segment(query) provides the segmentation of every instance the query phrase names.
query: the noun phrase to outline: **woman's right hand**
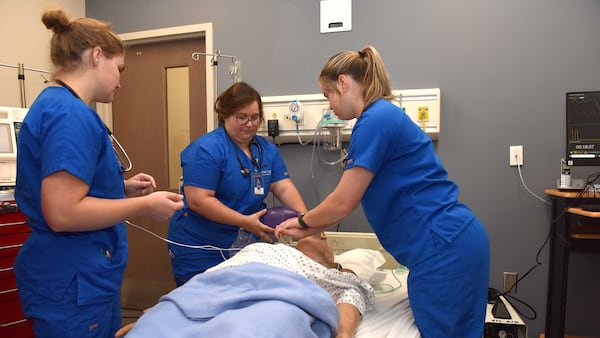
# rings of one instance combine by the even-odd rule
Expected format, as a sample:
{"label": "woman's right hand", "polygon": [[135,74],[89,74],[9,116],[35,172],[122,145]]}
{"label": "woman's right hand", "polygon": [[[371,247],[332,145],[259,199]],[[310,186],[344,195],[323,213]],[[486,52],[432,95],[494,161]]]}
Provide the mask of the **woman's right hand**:
{"label": "woman's right hand", "polygon": [[247,216],[249,222],[242,228],[253,233],[257,235],[263,240],[270,243],[273,242],[273,237],[268,234],[273,233],[274,229],[269,226],[264,224],[260,221],[260,217],[264,215],[267,211],[267,209],[263,209],[253,214]]}
{"label": "woman's right hand", "polygon": [[148,217],[156,221],[164,221],[171,217],[174,213],[176,211],[184,207],[182,195],[176,193],[165,191],[157,191],[143,197],[148,200],[148,206],[145,211],[147,212],[144,216]]}

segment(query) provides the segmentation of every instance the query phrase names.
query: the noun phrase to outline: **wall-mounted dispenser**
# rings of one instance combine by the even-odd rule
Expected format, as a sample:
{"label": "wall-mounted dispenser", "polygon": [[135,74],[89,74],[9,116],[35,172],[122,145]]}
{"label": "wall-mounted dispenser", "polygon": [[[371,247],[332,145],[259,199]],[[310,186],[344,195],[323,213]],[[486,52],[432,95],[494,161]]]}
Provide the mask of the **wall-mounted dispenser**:
{"label": "wall-mounted dispenser", "polygon": [[352,30],[352,0],[320,0],[320,33],[326,33],[348,31]]}

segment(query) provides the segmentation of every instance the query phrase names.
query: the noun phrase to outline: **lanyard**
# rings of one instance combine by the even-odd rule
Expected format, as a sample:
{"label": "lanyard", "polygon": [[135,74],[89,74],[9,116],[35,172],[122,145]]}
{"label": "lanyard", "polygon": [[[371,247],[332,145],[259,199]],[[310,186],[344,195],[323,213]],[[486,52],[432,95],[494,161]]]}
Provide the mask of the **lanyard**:
{"label": "lanyard", "polygon": [[[263,157],[261,144],[253,138],[250,144],[251,159],[254,171],[257,172],[262,165]],[[230,138],[236,157],[236,159],[240,167],[240,171],[243,177],[247,177],[251,171],[244,166],[241,160],[237,147]],[[254,157],[252,153],[252,144],[256,147],[259,155],[258,157]]]}
{"label": "lanyard", "polygon": [[[120,173],[122,174],[132,169],[132,163],[128,155],[125,151],[108,126],[105,125],[109,136],[111,139],[111,143],[116,156],[120,166]],[[74,89],[61,80],[59,79],[53,79],[56,83],[65,88],[75,97],[81,100],[81,97],[76,93]],[[114,147],[116,143],[117,147]]]}

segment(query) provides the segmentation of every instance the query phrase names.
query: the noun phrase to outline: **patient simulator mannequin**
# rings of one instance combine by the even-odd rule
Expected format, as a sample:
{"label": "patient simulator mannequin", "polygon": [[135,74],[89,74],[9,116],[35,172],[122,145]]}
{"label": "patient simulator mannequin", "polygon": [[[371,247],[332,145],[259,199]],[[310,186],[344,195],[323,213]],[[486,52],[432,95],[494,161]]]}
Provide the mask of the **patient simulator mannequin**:
{"label": "patient simulator mannequin", "polygon": [[[294,248],[285,244],[254,243],[247,246],[230,259],[192,278],[185,284],[162,297],[157,305],[147,310],[137,323],[125,326],[117,332],[117,337],[136,337],[163,336],[168,333],[168,337],[189,336],[204,336],[237,337],[243,336],[260,337],[295,336],[338,337],[352,337],[364,313],[372,309],[374,305],[374,292],[372,287],[349,270],[334,262],[333,252],[323,233],[301,239]],[[280,303],[285,303],[287,307],[280,310]],[[227,302],[236,304],[225,309]],[[268,284],[262,285],[263,280],[271,280]],[[289,293],[298,293],[297,299]],[[217,286],[211,285],[211,278]]]}

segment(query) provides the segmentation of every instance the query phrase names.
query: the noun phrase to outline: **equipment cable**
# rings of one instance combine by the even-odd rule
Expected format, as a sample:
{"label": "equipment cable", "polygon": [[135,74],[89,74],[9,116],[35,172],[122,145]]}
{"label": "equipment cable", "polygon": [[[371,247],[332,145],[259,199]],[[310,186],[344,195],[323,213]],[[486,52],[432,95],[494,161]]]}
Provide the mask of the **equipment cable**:
{"label": "equipment cable", "polygon": [[[563,217],[564,217],[568,209],[575,205],[590,188],[591,188],[595,196],[594,182],[600,178],[600,172],[598,172],[587,176],[585,185],[578,193],[574,199],[562,210],[558,214],[550,223],[550,228],[544,241],[536,253],[535,264],[531,267],[519,278],[515,282],[507,291],[501,292],[494,288],[490,288],[490,292],[488,301],[498,302],[500,296],[504,296],[507,302],[522,316],[527,319],[532,320],[537,319],[537,314],[534,308],[525,302],[509,294],[517,285],[535,269],[542,264],[540,257],[542,250],[548,243],[555,228],[556,223]],[[517,165],[520,178],[523,185],[529,193],[546,204],[551,205],[551,203],[533,193],[527,186],[524,181],[521,171],[521,165]],[[519,303],[527,308],[532,313],[531,316],[525,315],[519,307],[515,306],[514,302]]]}

